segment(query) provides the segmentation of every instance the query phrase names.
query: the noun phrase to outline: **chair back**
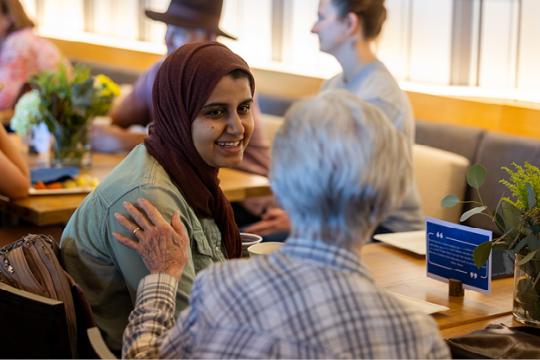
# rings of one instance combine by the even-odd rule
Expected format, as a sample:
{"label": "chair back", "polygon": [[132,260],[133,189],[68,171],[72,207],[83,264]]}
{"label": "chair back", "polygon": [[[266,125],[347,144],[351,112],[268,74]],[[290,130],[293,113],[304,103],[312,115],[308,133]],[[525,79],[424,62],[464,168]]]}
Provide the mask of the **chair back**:
{"label": "chair back", "polygon": [[0,281],[0,317],[2,325],[0,329],[0,349],[3,358],[72,358],[72,353],[66,320],[66,313],[64,309],[64,304],[60,301],[15,288]]}

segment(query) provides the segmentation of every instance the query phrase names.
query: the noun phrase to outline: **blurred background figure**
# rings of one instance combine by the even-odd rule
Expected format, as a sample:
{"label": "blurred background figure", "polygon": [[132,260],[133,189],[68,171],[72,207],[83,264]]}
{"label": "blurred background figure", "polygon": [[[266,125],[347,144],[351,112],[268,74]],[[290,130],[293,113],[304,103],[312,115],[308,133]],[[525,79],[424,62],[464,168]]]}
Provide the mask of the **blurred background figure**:
{"label": "blurred background figure", "polygon": [[[387,15],[385,0],[319,0],[318,18],[311,31],[319,36],[319,50],[333,55],[342,67],[342,72],[324,83],[321,89],[345,89],[376,106],[386,115],[407,141],[404,158],[410,156],[414,142],[414,120],[411,106],[406,95],[400,88],[397,82],[382,62],[378,60],[373,51],[373,43],[380,34]],[[393,212],[389,214],[375,230],[375,233],[397,232],[417,230],[424,228],[424,221],[420,206],[420,201],[414,182],[410,181],[406,196],[400,206]]]}
{"label": "blurred background figure", "polygon": [[[332,90],[294,105],[287,113],[284,124],[276,135],[272,152],[271,183],[276,196],[290,216],[292,227],[291,236],[280,249],[268,255],[216,264],[199,274],[194,284],[189,307],[174,321],[174,292],[187,259],[188,233],[178,224],[169,225],[149,203],[144,203],[142,212],[131,206],[129,213],[144,230],[136,241],[125,236],[117,236],[118,240],[141,254],[150,274],[141,280],[137,293],[136,305],[124,334],[123,357],[132,358],[448,358],[450,354],[432,318],[415,310],[378,288],[362,263],[360,249],[370,239],[374,228],[400,204],[411,182],[411,155],[406,151],[407,142],[380,110],[345,90]],[[136,225],[126,224],[127,230]]]}
{"label": "blurred background figure", "polygon": [[0,110],[13,109],[17,100],[27,89],[25,84],[31,76],[46,70],[56,70],[60,63],[69,66],[67,61],[62,56],[57,48],[51,42],[40,37],[34,32],[34,25],[25,12],[19,0],[0,0],[0,84],[4,84],[0,92]]}
{"label": "blurred background figure", "polygon": [[0,126],[0,168],[2,172],[2,176],[0,180],[0,195],[6,196],[12,199],[23,197],[27,195],[30,184],[30,177],[29,170],[27,165],[20,155],[18,147],[10,140],[3,126]]}
{"label": "blurred background figure", "polygon": [[[412,110],[406,95],[383,63],[376,58],[372,48],[373,43],[380,33],[386,18],[385,0],[320,0],[318,10],[318,18],[311,31],[318,35],[320,50],[334,56],[342,67],[342,72],[324,83],[321,89],[345,89],[376,106],[387,116],[407,140],[406,156],[411,153],[414,140],[414,120]],[[410,188],[401,206],[392,213],[376,228],[374,233],[383,233],[418,230],[423,228],[424,222],[420,206],[420,201],[414,182],[410,182]],[[263,215],[262,220],[246,228],[245,231],[269,237],[286,234],[289,226],[289,221],[286,212],[279,208],[273,208]]]}

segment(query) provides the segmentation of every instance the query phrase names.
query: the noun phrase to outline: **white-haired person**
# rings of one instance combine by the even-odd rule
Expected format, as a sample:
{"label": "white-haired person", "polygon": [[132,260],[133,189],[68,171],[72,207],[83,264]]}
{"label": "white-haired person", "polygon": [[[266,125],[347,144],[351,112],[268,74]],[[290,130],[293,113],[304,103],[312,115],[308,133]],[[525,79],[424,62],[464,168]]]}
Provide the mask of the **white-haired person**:
{"label": "white-haired person", "polygon": [[376,285],[361,261],[360,250],[380,221],[399,205],[411,181],[411,168],[405,140],[381,111],[346,90],[332,90],[298,103],[287,113],[284,125],[277,133],[273,147],[271,170],[271,182],[275,195],[289,215],[292,223],[291,236],[280,250],[268,255],[214,265],[199,273],[194,284],[189,307],[175,320],[173,316],[176,286],[188,256],[188,237],[182,225],[173,219],[170,225],[148,201],[141,199],[137,207],[127,207],[131,220],[122,216],[122,225],[129,230],[136,226],[143,230],[136,233],[137,241],[115,232],[117,240],[140,253],[150,273],[139,284],[135,305],[123,338],[123,357],[131,358],[450,358],[449,353],[433,319],[407,307]]}

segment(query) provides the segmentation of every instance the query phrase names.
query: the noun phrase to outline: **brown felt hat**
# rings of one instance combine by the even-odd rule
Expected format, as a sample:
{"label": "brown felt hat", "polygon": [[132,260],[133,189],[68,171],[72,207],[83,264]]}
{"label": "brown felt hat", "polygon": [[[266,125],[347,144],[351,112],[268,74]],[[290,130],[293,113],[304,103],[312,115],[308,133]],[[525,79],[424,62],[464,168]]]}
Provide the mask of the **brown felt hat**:
{"label": "brown felt hat", "polygon": [[219,28],[219,22],[221,14],[223,2],[222,0],[171,0],[168,8],[166,12],[162,13],[149,10],[145,10],[145,14],[151,19],[175,26],[190,28],[200,28],[215,32],[218,35],[227,37],[236,41],[236,37],[225,32]]}

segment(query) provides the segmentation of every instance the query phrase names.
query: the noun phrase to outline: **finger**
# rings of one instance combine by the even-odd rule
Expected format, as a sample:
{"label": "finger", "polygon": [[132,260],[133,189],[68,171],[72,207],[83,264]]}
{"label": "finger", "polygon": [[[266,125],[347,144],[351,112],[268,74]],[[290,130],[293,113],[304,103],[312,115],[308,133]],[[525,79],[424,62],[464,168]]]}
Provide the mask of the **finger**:
{"label": "finger", "polygon": [[124,207],[135,221],[137,226],[141,227],[143,230],[147,230],[151,228],[151,225],[144,214],[132,204],[126,201],[123,204]]}
{"label": "finger", "polygon": [[261,218],[264,220],[278,218],[282,218],[287,216],[286,212],[283,211],[283,210],[275,208],[270,208],[272,209],[269,209],[263,214]]}
{"label": "finger", "polygon": [[143,198],[139,198],[141,199],[138,199],[138,203],[145,212],[148,217],[154,225],[159,225],[168,224],[168,223],[164,218],[158,209],[149,201]]}
{"label": "finger", "polygon": [[128,247],[138,252],[139,252],[140,246],[140,245],[129,238],[119,233],[115,232],[112,233],[112,234],[119,242]]}
{"label": "finger", "polygon": [[138,227],[136,224],[135,224],[122,214],[120,213],[115,213],[114,215],[117,220],[127,231],[131,233],[134,229]]}

